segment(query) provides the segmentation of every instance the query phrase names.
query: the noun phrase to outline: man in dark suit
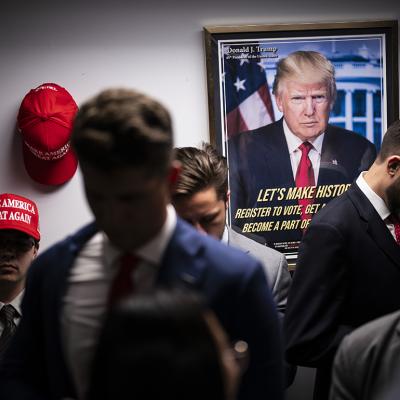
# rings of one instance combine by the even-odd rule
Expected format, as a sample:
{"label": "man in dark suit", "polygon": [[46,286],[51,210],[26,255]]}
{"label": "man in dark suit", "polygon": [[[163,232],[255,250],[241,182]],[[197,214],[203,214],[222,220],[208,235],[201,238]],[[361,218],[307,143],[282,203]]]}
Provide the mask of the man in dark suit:
{"label": "man in dark suit", "polygon": [[[332,383],[330,391],[330,400],[384,400],[399,383],[400,369],[400,310],[366,323],[343,338],[334,360],[332,375]],[[394,399],[400,399],[397,395]]]}
{"label": "man in dark suit", "polygon": [[252,131],[242,133],[229,140],[228,151],[231,196],[230,205],[232,223],[242,228],[243,232],[251,232],[264,236],[270,246],[287,253],[297,249],[302,233],[307,226],[312,216],[331,199],[344,191],[360,172],[369,168],[376,156],[375,146],[364,138],[352,132],[328,124],[329,114],[334,104],[336,96],[336,85],[333,66],[322,54],[312,51],[297,51],[278,62],[273,90],[278,108],[283,114],[283,118],[276,122]]}
{"label": "man in dark suit", "polygon": [[26,276],[31,264],[36,257],[38,252],[40,238],[38,209],[35,203],[31,200],[18,195],[3,192],[0,196],[0,359],[1,359],[20,320],[21,314],[20,306],[24,291],[25,286]]}
{"label": "man in dark suit", "polygon": [[155,286],[186,286],[201,293],[220,320],[232,340],[240,339],[247,342],[252,355],[250,363],[239,390],[239,399],[282,399],[282,357],[277,316],[261,264],[253,259],[206,236],[201,235],[177,217],[170,203],[170,187],[176,180],[178,169],[172,162],[172,129],[170,114],[161,104],[145,95],[131,90],[115,89],[104,91],[82,106],[76,117],[71,141],[78,155],[88,202],[95,217],[95,222],[55,245],[47,251],[32,265],[22,306],[23,318],[0,368],[0,398],[17,400],[70,398],[82,400],[86,398],[97,341],[107,309],[125,296],[146,291]]}
{"label": "man in dark suit", "polygon": [[371,320],[400,309],[400,226],[398,222],[400,211],[400,121],[396,121],[389,128],[384,137],[379,155],[368,171],[361,174],[347,191],[324,207],[313,219],[301,243],[285,316],[286,358],[290,362],[300,365],[317,368],[316,382],[314,397],[319,400],[328,398],[332,360],[342,338],[354,329]]}

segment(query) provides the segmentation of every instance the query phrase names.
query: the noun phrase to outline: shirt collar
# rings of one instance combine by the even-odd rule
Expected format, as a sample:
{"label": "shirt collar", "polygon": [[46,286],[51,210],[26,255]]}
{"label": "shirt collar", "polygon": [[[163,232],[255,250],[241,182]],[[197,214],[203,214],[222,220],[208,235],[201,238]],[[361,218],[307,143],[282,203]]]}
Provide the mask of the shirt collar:
{"label": "shirt collar", "polygon": [[[21,305],[22,299],[24,292],[24,290],[22,290],[9,304],[13,306],[18,313],[20,317],[22,315],[21,310]],[[2,302],[1,302],[0,303],[0,309],[6,304]]]}
{"label": "shirt collar", "polygon": [[[170,203],[167,207],[167,217],[159,233],[148,242],[136,250],[135,253],[144,261],[154,264],[159,264],[166,248],[176,227],[177,219],[176,213],[174,208]],[[104,233],[104,254],[107,265],[111,265],[115,260],[121,254],[121,250],[112,245]]]}
{"label": "shirt collar", "polygon": [[173,206],[170,203],[167,207],[167,217],[165,222],[160,231],[156,236],[143,246],[135,252],[143,259],[152,263],[159,264],[176,226],[177,218],[175,210]]}
{"label": "shirt collar", "polygon": [[378,213],[380,217],[384,220],[391,214],[386,204],[382,198],[375,193],[364,179],[364,175],[367,171],[363,171],[359,176],[356,181],[356,183],[360,189],[368,199],[372,205]]}
{"label": "shirt collar", "polygon": [[[284,118],[283,120],[283,127],[284,133],[288,147],[289,152],[291,155],[294,151],[298,150],[298,147],[304,142],[292,132],[288,126]],[[325,133],[325,132],[321,133],[318,137],[308,140],[313,146],[313,147],[321,156],[322,150],[322,145]]]}
{"label": "shirt collar", "polygon": [[227,244],[228,244],[229,239],[228,228],[225,224],[225,227],[221,240],[222,243]]}

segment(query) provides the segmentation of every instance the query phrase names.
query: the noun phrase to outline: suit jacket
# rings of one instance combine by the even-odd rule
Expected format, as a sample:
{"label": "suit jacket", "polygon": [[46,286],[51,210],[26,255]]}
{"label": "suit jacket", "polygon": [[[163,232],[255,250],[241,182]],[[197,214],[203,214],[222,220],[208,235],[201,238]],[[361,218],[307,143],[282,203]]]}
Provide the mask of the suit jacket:
{"label": "suit jacket", "polygon": [[[277,251],[248,238],[228,227],[228,245],[234,246],[261,261],[276,305],[281,323],[286,309],[287,298],[291,283],[291,277],[286,259],[284,255]],[[289,387],[293,383],[296,373],[297,368],[291,364],[284,363],[285,377],[285,387]]]}
{"label": "suit jacket", "polygon": [[[237,218],[237,209],[298,205],[298,200],[277,199],[279,195],[286,196],[288,189],[296,186],[293,175],[289,152],[283,129],[283,119],[276,122],[252,131],[242,133],[229,140],[228,149],[230,188],[231,192],[230,203],[231,218],[232,224],[241,227],[247,222],[294,220],[300,220],[300,215],[287,215],[283,213],[279,216],[272,215],[261,218]],[[366,139],[355,133],[332,125],[328,125],[323,142],[317,186],[329,185],[350,184],[358,176],[360,172],[368,169],[375,159],[376,155],[375,146]],[[281,250],[278,244],[282,242],[300,241],[302,236],[302,229],[281,229],[277,230],[254,232],[265,237],[269,246]],[[269,196],[267,201],[258,201],[259,192],[266,189],[281,189],[283,192],[276,192],[273,197]],[[326,192],[314,200],[314,204],[323,204],[329,201],[332,197],[331,193]]]}
{"label": "suit jacket", "polygon": [[290,290],[284,324],[286,340],[286,357],[289,362],[300,365],[317,368],[315,395],[316,400],[328,398],[332,360],[339,344],[344,335],[363,324],[400,308],[400,248],[377,212],[355,182],[346,193],[333,200],[314,217],[300,245],[297,263]]}
{"label": "suit jacket", "polygon": [[228,244],[238,248],[262,262],[272,295],[277,307],[278,312],[283,316],[286,308],[287,298],[291,282],[291,278],[285,256],[281,253],[275,250],[254,241],[236,232],[232,229],[228,227]]}
{"label": "suit jacket", "polygon": [[334,360],[330,396],[330,400],[374,400],[382,398],[390,387],[398,382],[400,370],[400,310],[361,326],[345,337],[340,345]]}
{"label": "suit jacket", "polygon": [[[238,250],[229,247],[209,237],[200,234],[180,219],[163,256],[158,275],[156,285],[168,286],[185,285],[202,293],[209,305],[214,311],[232,340],[241,339],[247,341],[252,355],[249,367],[240,387],[239,399],[282,399],[282,356],[278,322],[275,308],[262,267],[258,262]],[[80,249],[98,231],[92,223],[49,249],[35,260],[29,270],[24,299],[22,305],[23,317],[10,346],[0,367],[0,399],[37,400],[75,398],[75,389],[64,356],[60,318],[69,272]]]}

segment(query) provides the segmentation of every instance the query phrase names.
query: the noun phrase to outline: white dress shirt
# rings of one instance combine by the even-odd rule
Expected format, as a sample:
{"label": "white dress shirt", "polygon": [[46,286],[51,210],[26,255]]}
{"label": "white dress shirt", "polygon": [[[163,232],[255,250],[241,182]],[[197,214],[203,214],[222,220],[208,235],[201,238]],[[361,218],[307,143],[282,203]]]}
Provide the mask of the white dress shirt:
{"label": "white dress shirt", "polygon": [[[302,153],[299,147],[303,142],[300,138],[296,136],[292,133],[285,120],[283,120],[283,125],[284,133],[286,140],[289,152],[293,175],[295,180],[298,167],[301,157]],[[313,167],[315,180],[315,184],[317,184],[318,180],[322,149],[322,146],[325,133],[321,133],[317,138],[306,140],[313,145],[309,153],[309,157]]]}
{"label": "white dress shirt", "polygon": [[[99,232],[92,239],[87,242],[78,255],[70,271],[67,290],[63,300],[63,310],[61,316],[63,343],[67,363],[77,390],[78,399],[83,400],[86,396],[89,382],[90,370],[99,333],[107,311],[107,299],[110,286],[118,267],[116,260],[120,257],[120,251],[113,246],[103,232]],[[135,252],[141,260],[133,275],[133,279],[135,283],[135,293],[151,288],[154,284],[162,257],[176,227],[176,213],[172,206],[168,204],[166,221],[157,236]]]}
{"label": "white dress shirt", "polygon": [[356,181],[356,183],[360,189],[368,199],[381,218],[385,223],[393,237],[396,240],[395,230],[394,225],[389,219],[391,213],[383,199],[378,195],[374,192],[365,180],[363,176],[366,171],[363,171],[359,176]]}

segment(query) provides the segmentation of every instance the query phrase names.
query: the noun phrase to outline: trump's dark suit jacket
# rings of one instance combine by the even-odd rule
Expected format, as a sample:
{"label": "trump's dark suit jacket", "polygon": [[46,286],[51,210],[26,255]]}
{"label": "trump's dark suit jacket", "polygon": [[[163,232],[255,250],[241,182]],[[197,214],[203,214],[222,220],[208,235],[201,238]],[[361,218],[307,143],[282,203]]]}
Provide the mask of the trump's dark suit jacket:
{"label": "trump's dark suit jacket", "polygon": [[[210,306],[215,312],[232,340],[242,339],[248,342],[251,355],[250,365],[240,388],[239,398],[248,400],[265,399],[282,399],[282,365],[283,353],[280,341],[280,332],[276,311],[262,266],[259,262],[240,251],[198,233],[186,223],[178,219],[176,228],[163,256],[156,284],[164,286],[186,285],[201,292]],[[98,231],[93,223],[46,251],[30,267],[22,309],[23,318],[0,367],[0,398],[12,400],[39,400],[75,398],[75,389],[64,357],[60,319],[63,311],[62,306],[69,272],[81,248]]]}
{"label": "trump's dark suit jacket", "polygon": [[[232,224],[241,227],[246,222],[263,219],[240,219],[235,218],[237,209],[260,207],[272,207],[282,205],[297,205],[299,200],[292,200],[278,201],[276,193],[273,199],[263,202],[257,201],[260,191],[269,188],[291,188],[295,187],[289,152],[283,129],[283,119],[276,122],[252,131],[242,133],[229,140],[228,147],[229,173],[229,181],[231,193],[230,205]],[[350,184],[358,176],[360,172],[368,169],[375,159],[376,155],[376,147],[366,139],[355,133],[329,124],[324,137],[317,185]],[[252,232],[259,235],[263,235],[270,247],[275,247],[274,242],[300,240],[302,235],[301,229],[295,230],[283,230],[268,232]],[[272,221],[294,219],[300,219],[300,215],[288,216],[282,215],[278,217],[269,216],[264,219]],[[327,194],[315,199],[314,204],[324,204],[333,197]]]}
{"label": "trump's dark suit jacket", "polygon": [[400,247],[370,202],[355,182],[346,193],[333,200],[314,217],[301,243],[296,267],[288,300],[284,323],[284,328],[286,339],[286,357],[289,362],[299,365],[317,368],[315,399],[326,399],[328,394],[332,361],[338,346],[344,335],[363,324],[400,308]]}

